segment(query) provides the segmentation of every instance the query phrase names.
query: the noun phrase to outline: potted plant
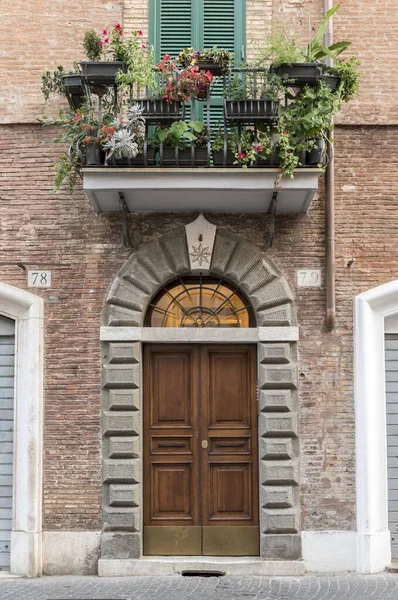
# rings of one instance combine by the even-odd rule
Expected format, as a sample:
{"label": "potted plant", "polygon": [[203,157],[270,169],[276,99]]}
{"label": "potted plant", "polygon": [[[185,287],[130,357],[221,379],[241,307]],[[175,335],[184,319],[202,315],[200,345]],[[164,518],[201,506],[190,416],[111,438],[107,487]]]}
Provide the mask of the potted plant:
{"label": "potted plant", "polygon": [[178,121],[184,118],[184,101],[189,101],[193,92],[191,83],[189,89],[180,85],[180,75],[177,63],[171,59],[170,54],[165,54],[161,60],[156,66],[160,77],[157,83],[157,90],[153,89],[151,94],[147,97],[143,98],[136,97],[135,102],[139,104],[143,110],[143,113],[148,122],[167,121],[165,122]]}
{"label": "potted plant", "polygon": [[359,75],[359,61],[355,56],[351,56],[346,59],[338,59],[334,61],[334,66],[330,67],[325,65],[322,66],[323,73],[322,77],[325,83],[332,91],[336,93],[342,102],[349,102],[357,92],[359,85],[358,81]]}
{"label": "potted plant", "polygon": [[271,146],[271,140],[269,135],[264,132],[257,132],[257,136],[253,130],[247,129],[241,136],[240,148],[235,153],[235,159],[233,164],[241,166],[243,168],[259,166],[270,166]]}
{"label": "potted plant", "polygon": [[[44,126],[56,126],[61,128],[62,132],[60,136],[54,140],[57,143],[67,144],[68,150],[62,153],[56,166],[57,170],[53,192],[57,191],[66,179],[69,183],[69,192],[72,194],[77,176],[80,175],[82,166],[100,166],[104,164],[104,156],[101,147],[101,140],[98,134],[98,121],[93,118],[91,109],[86,105],[84,105],[76,111],[68,111],[60,110],[58,118],[53,119],[44,117],[38,120]],[[108,115],[104,118],[104,122],[110,122],[110,118]]]}
{"label": "potted plant", "polygon": [[240,123],[273,122],[278,118],[280,105],[279,96],[284,89],[282,84],[283,78],[264,69],[249,69],[236,75],[230,80],[225,89],[224,94],[224,110],[225,118],[230,122]]}
{"label": "potted plant", "polygon": [[125,72],[127,68],[125,61],[128,55],[129,47],[124,41],[122,27],[118,23],[111,31],[105,30],[102,33],[102,37],[92,29],[85,32],[83,44],[88,61],[80,61],[82,73],[91,88],[95,91],[104,87],[115,84],[116,78],[119,71]]}
{"label": "potted plant", "polygon": [[202,121],[190,121],[188,124],[184,121],[179,121],[171,124],[170,127],[162,126],[158,127],[155,132],[155,138],[159,145],[160,151],[160,166],[181,166],[185,167],[194,166],[204,166],[208,165],[208,146],[209,136],[207,127]]}
{"label": "potted plant", "polygon": [[191,47],[187,47],[180,51],[177,62],[186,68],[196,64],[200,70],[209,71],[214,76],[220,76],[231,68],[233,64],[233,53],[223,48],[219,48],[216,46],[211,47],[213,48],[200,51],[195,50]]}
{"label": "potted plant", "polygon": [[[323,73],[320,60],[328,56],[336,60],[338,56],[350,46],[351,42],[345,41],[336,42],[328,47],[324,46],[324,37],[329,19],[335,14],[340,5],[336,5],[327,12],[322,20],[318,30],[312,40],[304,47],[298,47],[294,38],[288,37],[283,29],[273,33],[269,38],[267,45],[259,51],[260,64],[271,62],[271,70],[280,75],[286,75],[290,81],[290,86],[299,87],[306,85],[316,85]],[[330,84],[334,83],[330,79]]]}
{"label": "potted plant", "polygon": [[42,76],[42,85],[41,90],[46,100],[54,93],[66,97],[72,110],[76,110],[87,100],[87,91],[78,65],[74,63],[73,68],[66,72],[61,64],[54,72],[46,71]]}
{"label": "potted plant", "polygon": [[127,121],[116,121],[111,126],[103,125],[99,133],[102,138],[102,144],[103,148],[106,152],[106,161],[107,165],[116,166],[146,166],[155,164],[155,151],[152,147],[148,147],[145,142],[146,127],[145,126],[145,119],[142,114],[142,109],[138,104],[134,104],[128,108],[127,117]]}

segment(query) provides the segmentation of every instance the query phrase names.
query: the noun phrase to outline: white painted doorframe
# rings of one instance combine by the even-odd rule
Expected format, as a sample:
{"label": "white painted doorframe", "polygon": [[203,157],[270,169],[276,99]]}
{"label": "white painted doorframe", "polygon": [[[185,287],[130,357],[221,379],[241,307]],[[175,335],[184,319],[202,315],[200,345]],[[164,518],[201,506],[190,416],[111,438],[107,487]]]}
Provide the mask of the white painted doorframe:
{"label": "white painted doorframe", "polygon": [[43,331],[44,303],[42,299],[30,293],[0,282],[0,314],[15,321],[15,346],[16,350],[15,371],[14,457],[13,509],[11,540],[11,573],[28,577],[36,577],[41,575],[42,565],[41,551],[42,533],[42,429],[43,407]]}

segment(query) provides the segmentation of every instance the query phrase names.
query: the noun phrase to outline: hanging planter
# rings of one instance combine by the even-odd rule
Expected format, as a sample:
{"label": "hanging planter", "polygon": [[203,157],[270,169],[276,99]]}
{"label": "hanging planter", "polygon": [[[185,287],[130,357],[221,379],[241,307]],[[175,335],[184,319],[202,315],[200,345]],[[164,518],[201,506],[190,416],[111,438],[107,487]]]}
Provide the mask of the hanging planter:
{"label": "hanging planter", "polygon": [[224,113],[227,120],[231,122],[237,122],[248,123],[260,121],[263,122],[273,122],[279,115],[280,103],[277,101],[266,99],[248,99],[244,100],[224,100]]}
{"label": "hanging planter", "polygon": [[329,87],[333,92],[337,91],[338,88],[340,83],[340,76],[329,73],[327,73],[322,76],[322,79],[327,87]]}
{"label": "hanging planter", "polygon": [[134,100],[134,103],[138,103],[143,110],[143,115],[147,121],[165,121],[169,122],[183,120],[185,111],[184,103],[181,101],[177,101],[169,102],[163,99],[152,100],[148,99],[142,99],[138,100]]}
{"label": "hanging planter", "polygon": [[72,74],[68,74],[62,77],[62,84],[65,91],[64,92],[69,104],[71,109],[74,110],[78,110],[85,100],[86,96],[85,94],[86,90],[82,76],[80,73],[76,73]]}
{"label": "hanging planter", "polygon": [[314,62],[309,63],[302,63],[282,64],[277,67],[271,66],[271,71],[280,76],[286,76],[289,80],[288,87],[300,87],[306,85],[315,86],[321,76],[321,67],[320,63]]}
{"label": "hanging planter", "polygon": [[[144,154],[139,154],[134,158],[122,158],[118,159],[113,156],[106,160],[106,164],[109,166],[128,166],[132,167],[139,166],[145,166],[145,158]],[[154,148],[148,148],[147,153],[147,166],[154,166],[156,163],[156,154]]]}
{"label": "hanging planter", "polygon": [[83,76],[90,87],[105,86],[115,85],[116,74],[120,71],[127,73],[127,67],[123,61],[82,61],[80,64]]}
{"label": "hanging planter", "polygon": [[192,148],[180,149],[177,147],[165,147],[160,154],[160,166],[187,167],[208,166],[208,157],[207,148],[200,148],[194,147],[192,152]]}
{"label": "hanging planter", "polygon": [[220,62],[205,60],[200,60],[200,59],[196,61],[196,65],[198,66],[200,70],[208,71],[214,76],[218,76],[216,77],[222,76],[225,70]]}

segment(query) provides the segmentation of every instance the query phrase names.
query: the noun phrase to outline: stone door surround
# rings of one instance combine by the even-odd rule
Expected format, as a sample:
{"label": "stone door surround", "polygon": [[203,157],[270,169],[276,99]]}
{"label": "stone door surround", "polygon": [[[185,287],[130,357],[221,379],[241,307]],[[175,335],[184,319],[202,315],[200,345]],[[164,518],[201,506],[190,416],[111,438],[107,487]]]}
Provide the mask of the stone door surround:
{"label": "stone door surround", "polygon": [[205,330],[167,329],[155,330],[142,327],[148,305],[160,288],[178,277],[195,273],[188,247],[189,227],[181,227],[142,247],[128,259],[111,286],[102,317],[102,349],[103,371],[102,379],[103,487],[103,528],[101,542],[101,560],[133,559],[142,557],[142,460],[142,358],[141,340],[179,342],[191,336],[192,341],[212,341],[216,338],[229,342],[258,340],[260,531],[260,549],[262,560],[291,560],[301,558],[299,494],[299,445],[297,423],[297,352],[296,319],[292,292],[279,271],[259,248],[226,230],[212,226],[201,217],[200,223],[214,229],[214,238],[209,250],[207,274],[221,277],[237,285],[253,306],[258,328]]}

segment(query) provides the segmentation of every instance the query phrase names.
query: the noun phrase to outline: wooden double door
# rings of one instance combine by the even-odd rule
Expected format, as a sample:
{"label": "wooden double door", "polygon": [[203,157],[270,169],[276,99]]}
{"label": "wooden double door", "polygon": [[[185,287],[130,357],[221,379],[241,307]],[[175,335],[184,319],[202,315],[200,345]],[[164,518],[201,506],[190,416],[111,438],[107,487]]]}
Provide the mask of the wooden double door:
{"label": "wooden double door", "polygon": [[144,555],[259,555],[257,416],[256,387],[256,347],[251,345],[171,345],[160,344],[144,346]]}

